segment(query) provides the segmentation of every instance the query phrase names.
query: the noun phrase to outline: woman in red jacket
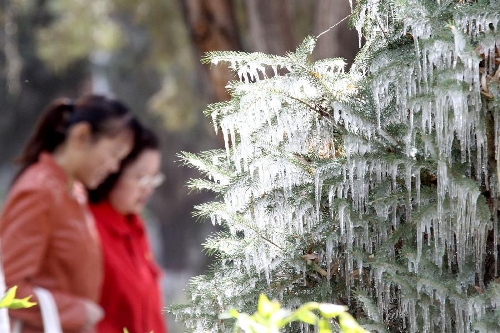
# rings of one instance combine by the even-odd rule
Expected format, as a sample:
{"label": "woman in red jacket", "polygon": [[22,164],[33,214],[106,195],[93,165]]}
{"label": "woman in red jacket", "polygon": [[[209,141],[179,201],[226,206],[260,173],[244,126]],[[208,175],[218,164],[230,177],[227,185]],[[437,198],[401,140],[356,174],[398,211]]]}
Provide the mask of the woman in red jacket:
{"label": "woman in red jacket", "polygon": [[[34,301],[38,302],[34,289],[40,287],[49,291],[55,301],[62,329],[65,333],[94,333],[94,325],[102,316],[102,310],[98,303],[103,274],[99,240],[92,216],[87,206],[85,188],[96,188],[108,175],[117,171],[122,160],[132,149],[135,122],[127,107],[118,101],[102,96],[91,95],[79,99],[74,103],[68,99],[57,99],[47,107],[39,119],[38,123],[19,160],[20,169],[8,193],[0,219],[0,230],[2,261],[7,287],[18,286],[17,297],[22,298],[32,294]],[[20,323],[23,333],[43,332],[42,319],[39,305],[28,309],[10,310],[9,314],[18,328]]]}
{"label": "woman in red jacket", "polygon": [[166,333],[165,321],[162,315],[162,304],[159,284],[160,270],[154,260],[148,241],[143,221],[139,215],[154,189],[162,183],[164,177],[159,171],[161,162],[158,141],[153,132],[142,128],[136,135],[137,139],[131,153],[122,162],[119,172],[112,175],[96,189],[89,192],[90,206],[96,220],[97,228],[101,238],[104,261],[105,273],[100,302],[105,312],[103,320],[99,322],[97,329],[99,333],[119,333],[125,328],[131,333]]}

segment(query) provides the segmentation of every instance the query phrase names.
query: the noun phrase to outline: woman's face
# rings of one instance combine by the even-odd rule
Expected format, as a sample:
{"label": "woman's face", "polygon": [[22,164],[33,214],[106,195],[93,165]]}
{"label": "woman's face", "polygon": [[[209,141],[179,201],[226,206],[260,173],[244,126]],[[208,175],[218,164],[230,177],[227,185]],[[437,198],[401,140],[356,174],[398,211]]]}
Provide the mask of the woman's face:
{"label": "woman's face", "polygon": [[161,160],[160,152],[158,150],[148,149],[140,153],[137,158],[124,169],[114,188],[110,191],[109,200],[112,206],[119,212],[123,214],[138,214],[141,212],[154,189],[161,184],[164,176],[159,173]]}
{"label": "woman's face", "polygon": [[92,189],[96,188],[110,174],[118,171],[121,160],[129,153],[132,148],[133,142],[133,134],[129,131],[125,130],[120,133],[112,137],[103,136],[97,139],[88,142],[81,151],[76,168],[75,177],[84,184],[87,188]]}

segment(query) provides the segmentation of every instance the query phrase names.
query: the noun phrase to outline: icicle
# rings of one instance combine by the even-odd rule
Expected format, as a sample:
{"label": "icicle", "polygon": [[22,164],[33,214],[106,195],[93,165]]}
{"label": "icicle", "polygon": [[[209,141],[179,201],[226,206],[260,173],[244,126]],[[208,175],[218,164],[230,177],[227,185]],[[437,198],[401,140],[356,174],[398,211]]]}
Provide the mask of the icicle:
{"label": "icicle", "polygon": [[420,206],[421,202],[421,192],[420,194],[421,188],[421,184],[420,169],[417,169],[415,173],[415,181],[416,197],[415,201],[418,208]]}
{"label": "icicle", "polygon": [[221,128],[223,135],[225,148],[226,150],[228,160],[230,158],[229,145],[229,138],[228,131],[225,126]]}
{"label": "icicle", "polygon": [[342,237],[345,233],[345,229],[344,212],[346,207],[344,204],[340,204],[342,205],[339,205],[338,212],[339,220],[340,234]]}
{"label": "icicle", "polygon": [[319,214],[320,208],[321,196],[322,178],[321,169],[317,169],[315,173],[315,191],[316,211],[316,215],[318,222],[320,219],[320,212]]}
{"label": "icicle", "polygon": [[333,251],[333,240],[332,236],[328,236],[326,239],[326,245],[325,251],[327,270],[327,280],[330,280],[331,276],[332,276],[331,271],[331,267]]}

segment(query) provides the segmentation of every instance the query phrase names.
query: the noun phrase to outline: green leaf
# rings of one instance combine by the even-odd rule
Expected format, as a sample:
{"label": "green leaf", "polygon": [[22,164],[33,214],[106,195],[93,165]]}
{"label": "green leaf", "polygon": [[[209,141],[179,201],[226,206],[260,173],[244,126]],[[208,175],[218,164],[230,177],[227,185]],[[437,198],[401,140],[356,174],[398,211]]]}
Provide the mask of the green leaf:
{"label": "green leaf", "polygon": [[219,319],[223,319],[238,318],[240,314],[237,310],[233,308],[219,315]]}
{"label": "green leaf", "polygon": [[332,331],[331,326],[328,320],[326,319],[320,319],[320,322],[319,320],[318,325],[319,333],[331,333]]}
{"label": "green leaf", "polygon": [[237,322],[237,326],[242,330],[245,332],[261,332],[266,331],[265,326],[253,320],[254,319],[246,314],[242,314],[238,317]]}
{"label": "green leaf", "polygon": [[258,312],[260,315],[264,317],[268,317],[280,309],[280,303],[278,302],[273,302],[268,299],[264,294],[261,294],[259,298],[258,308]]}
{"label": "green leaf", "polygon": [[28,308],[33,306],[37,304],[36,302],[30,302],[31,295],[27,297],[20,299],[15,298],[15,295],[17,290],[17,286],[12,286],[14,287],[9,288],[6,293],[4,297],[0,300],[0,308],[6,308],[15,309]]}
{"label": "green leaf", "polygon": [[300,310],[302,311],[297,311],[295,314],[298,320],[299,320],[308,324],[315,325],[318,323],[319,318],[312,312],[308,310]]}
{"label": "green leaf", "polygon": [[16,309],[29,308],[37,304],[36,302],[30,302],[31,295],[22,299],[14,299],[8,307],[11,309]]}
{"label": "green leaf", "polygon": [[325,303],[320,303],[318,309],[324,318],[332,318],[344,313],[348,308],[345,306],[333,304]]}
{"label": "green leaf", "polygon": [[2,308],[9,307],[10,303],[11,304],[15,297],[15,294],[17,290],[17,286],[14,286],[9,289],[8,289],[6,293],[0,302],[0,307]]}

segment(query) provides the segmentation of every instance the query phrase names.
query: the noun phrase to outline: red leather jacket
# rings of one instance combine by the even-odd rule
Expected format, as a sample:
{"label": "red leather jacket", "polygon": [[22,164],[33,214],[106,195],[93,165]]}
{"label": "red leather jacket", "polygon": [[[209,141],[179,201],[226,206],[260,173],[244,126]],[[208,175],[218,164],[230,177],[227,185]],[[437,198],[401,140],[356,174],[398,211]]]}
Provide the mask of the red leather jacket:
{"label": "red leather jacket", "polygon": [[[42,153],[38,162],[27,169],[15,182],[9,192],[0,219],[0,233],[3,264],[7,287],[18,285],[17,298],[33,295],[32,299],[36,301],[32,286],[40,286],[49,290],[55,299],[64,333],[81,332],[87,321],[83,303],[84,298],[98,303],[103,276],[102,259],[98,236],[92,215],[86,205],[86,199],[81,183],[71,187],[65,173],[48,153]],[[14,310],[9,312],[10,318],[23,320],[23,333],[43,332],[40,308],[36,306],[28,309]]]}
{"label": "red leather jacket", "polygon": [[98,324],[97,333],[114,333],[123,332],[123,328],[127,328],[130,333],[166,333],[165,321],[162,315],[162,300],[158,280],[161,272],[154,260],[146,235],[143,222],[137,215],[125,216],[116,211],[108,202],[90,206],[95,218],[102,244],[104,259],[104,280],[100,303],[105,312],[105,316]]}

